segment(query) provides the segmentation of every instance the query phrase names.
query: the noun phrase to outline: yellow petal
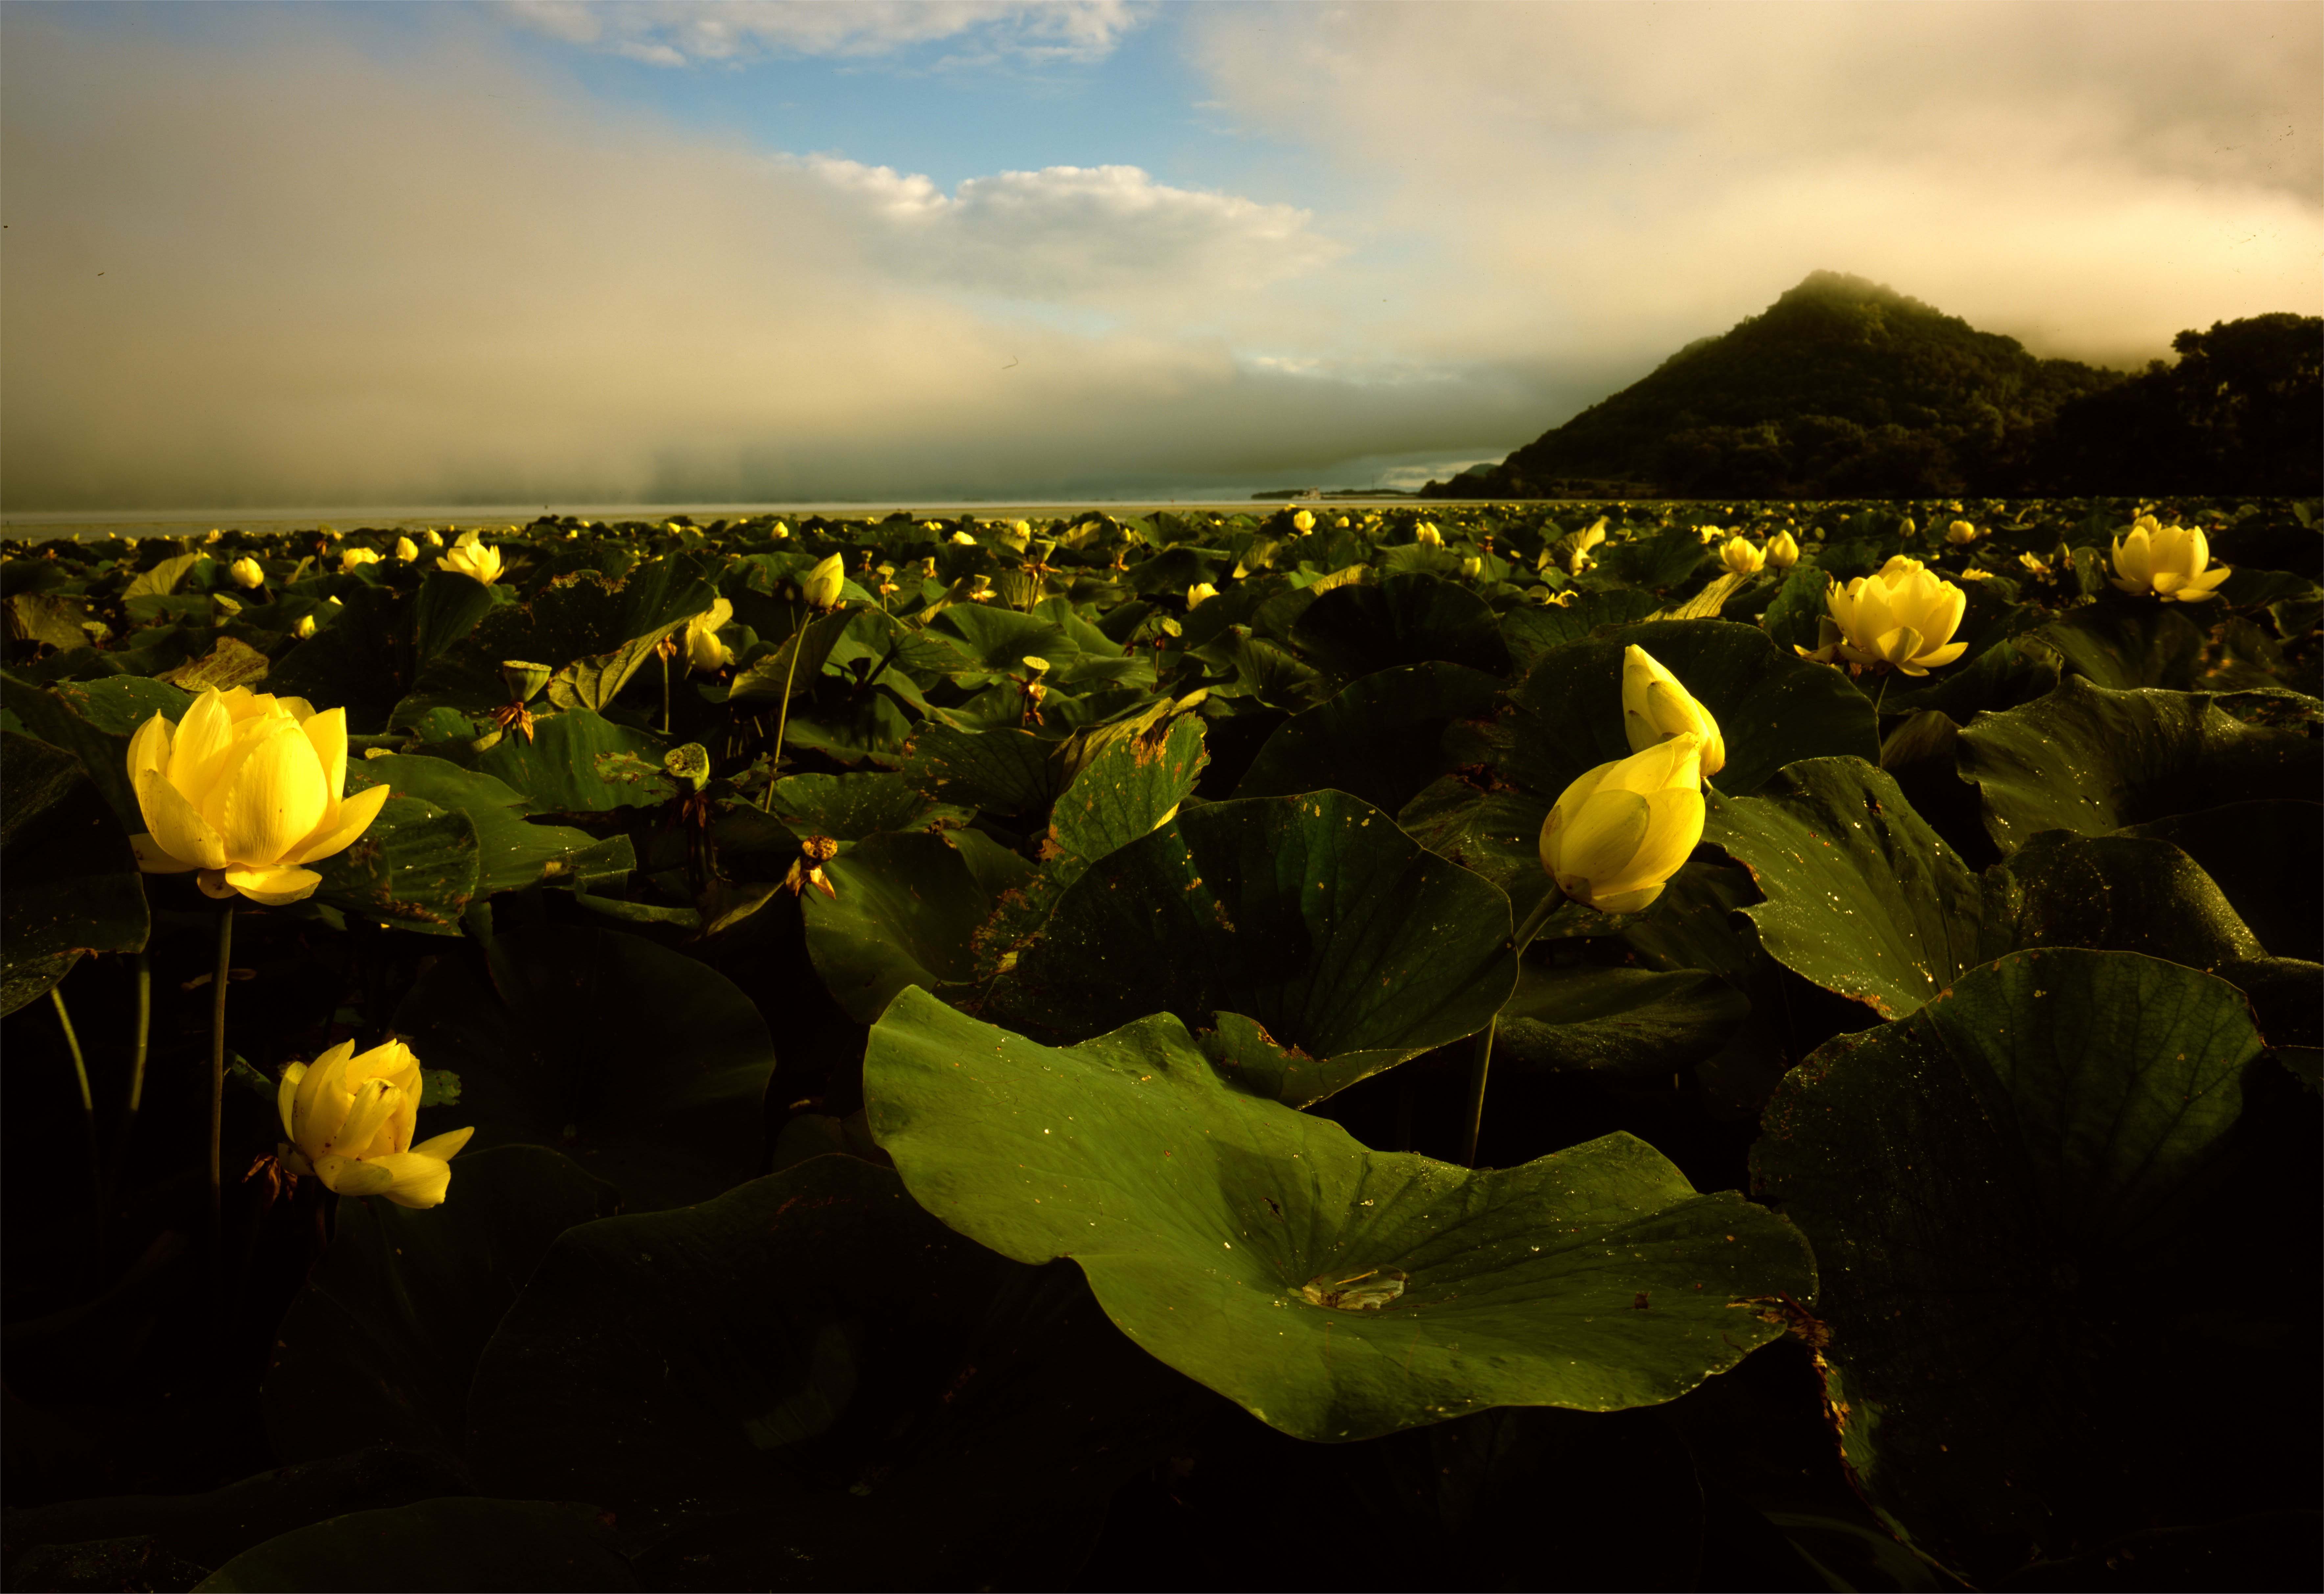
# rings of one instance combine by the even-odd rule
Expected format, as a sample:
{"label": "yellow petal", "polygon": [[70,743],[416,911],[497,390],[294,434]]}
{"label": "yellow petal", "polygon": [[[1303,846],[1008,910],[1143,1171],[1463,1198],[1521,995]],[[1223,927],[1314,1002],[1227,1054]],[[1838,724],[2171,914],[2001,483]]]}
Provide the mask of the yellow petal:
{"label": "yellow petal", "polygon": [[326,810],[318,828],[328,828],[336,823],[345,786],[346,764],[346,717],[344,709],[336,709],[303,719],[300,727],[314,751],[323,776]]}
{"label": "yellow petal", "polygon": [[1968,645],[1966,641],[1958,641],[1923,655],[1914,661],[1924,670],[1943,667],[1953,662],[1964,654]]}
{"label": "yellow petal", "polygon": [[434,1136],[410,1147],[411,1154],[447,1161],[464,1147],[475,1131],[472,1126]]}
{"label": "yellow petal", "polygon": [[231,859],[252,868],[275,865],[318,828],[327,806],[321,770],[313,746],[286,714],[254,745],[230,773],[220,827]]}
{"label": "yellow petal", "polygon": [[334,825],[310,835],[290,850],[284,862],[305,863],[333,856],[353,843],[374,821],[392,792],[383,785],[367,788],[344,800]]}
{"label": "yellow petal", "polygon": [[144,773],[164,771],[169,757],[172,732],[169,722],[157,712],[142,724],[133,736],[127,751],[127,771],[133,788]]}
{"label": "yellow petal", "polygon": [[383,1193],[396,1182],[394,1170],[383,1166],[334,1154],[313,1158],[316,1172],[327,1187],[338,1194],[357,1197]]}
{"label": "yellow petal", "polygon": [[1587,905],[1607,913],[1622,914],[1640,912],[1658,898],[1665,888],[1664,882],[1628,891],[1604,894],[1593,893],[1587,898]]}
{"label": "yellow petal", "polygon": [[225,841],[166,777],[159,771],[148,771],[138,782],[139,805],[149,827],[151,843],[161,852],[189,866],[208,870],[222,869],[228,861]]}
{"label": "yellow petal", "polygon": [[328,1140],[329,1148],[342,1156],[362,1156],[391,1117],[401,1093],[383,1080],[373,1079],[357,1087],[351,1108],[344,1122]]}
{"label": "yellow petal", "polygon": [[209,788],[232,747],[235,724],[223,694],[213,687],[199,696],[179,724],[172,738],[166,772],[172,785],[198,806]]}
{"label": "yellow petal", "polygon": [[150,873],[183,873],[201,867],[198,862],[176,858],[165,852],[151,834],[143,834],[130,837],[140,871]]}
{"label": "yellow petal", "polygon": [[298,867],[283,866],[255,868],[227,868],[224,872],[224,883],[246,898],[269,907],[285,906],[306,898],[318,888],[322,878],[318,873]]}
{"label": "yellow petal", "polygon": [[348,1039],[327,1050],[310,1064],[301,1081],[293,1106],[292,1139],[311,1156],[337,1128],[346,1110],[346,1093],[342,1083],[346,1064],[355,1053],[354,1042]]}
{"label": "yellow petal", "polygon": [[446,1198],[451,1171],[447,1161],[411,1151],[397,1153],[367,1161],[364,1166],[378,1169],[387,1176],[387,1182],[377,1192],[401,1206],[426,1209],[441,1203]]}
{"label": "yellow petal", "polygon": [[286,1069],[278,1085],[277,1099],[278,1112],[286,1136],[295,1138],[294,1112],[298,1089],[309,1071],[309,1065],[300,1062],[292,1062]]}
{"label": "yellow petal", "polygon": [[1637,792],[1601,787],[1574,816],[1563,839],[1557,872],[1562,880],[1569,876],[1594,883],[1609,880],[1623,873],[1648,833],[1653,813],[1646,797]]}

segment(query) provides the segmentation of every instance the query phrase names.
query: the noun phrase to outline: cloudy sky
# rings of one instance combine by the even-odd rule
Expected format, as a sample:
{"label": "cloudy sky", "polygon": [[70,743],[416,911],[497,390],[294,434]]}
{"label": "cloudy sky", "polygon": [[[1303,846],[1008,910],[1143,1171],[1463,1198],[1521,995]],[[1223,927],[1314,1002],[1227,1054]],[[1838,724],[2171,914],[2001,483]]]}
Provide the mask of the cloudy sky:
{"label": "cloudy sky", "polygon": [[1241,493],[1269,485],[1406,484],[1505,453],[1822,267],[1867,275],[2046,353],[2130,365],[2163,354],[2177,329],[2273,309],[2319,310],[2324,246],[2324,10],[2312,4],[1574,4],[1154,5],[1133,0],[688,0],[401,5],[48,5],[13,0],[0,14],[0,508],[18,511],[361,503],[1030,500]]}

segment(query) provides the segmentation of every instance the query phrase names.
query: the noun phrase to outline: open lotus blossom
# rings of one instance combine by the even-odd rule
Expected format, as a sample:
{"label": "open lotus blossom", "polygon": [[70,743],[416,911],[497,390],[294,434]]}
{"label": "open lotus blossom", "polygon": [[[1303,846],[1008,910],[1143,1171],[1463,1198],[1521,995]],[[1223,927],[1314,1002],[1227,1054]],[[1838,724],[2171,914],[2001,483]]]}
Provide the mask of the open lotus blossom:
{"label": "open lotus blossom", "polygon": [[1206,582],[1191,585],[1187,593],[1187,606],[1189,610],[1217,595],[1217,588],[1212,584]]}
{"label": "open lotus blossom", "polygon": [[1766,554],[1740,535],[1729,539],[1721,547],[1720,552],[1720,562],[1729,572],[1741,576],[1758,574],[1766,561]]}
{"label": "open lotus blossom", "polygon": [[716,633],[732,621],[733,608],[727,598],[716,598],[709,610],[688,619],[684,631],[684,646],[690,670],[706,673],[715,672],[731,663],[733,655]]}
{"label": "open lotus blossom", "polygon": [[1292,524],[1296,530],[1303,535],[1313,530],[1315,519],[1310,511],[1301,510],[1295,512],[1292,518]]}
{"label": "open lotus blossom", "polygon": [[974,546],[977,539],[966,530],[954,530],[949,539],[952,544],[964,546]]}
{"label": "open lotus blossom", "polygon": [[1572,782],[1558,798],[1539,834],[1539,854],[1544,868],[1568,898],[1606,913],[1639,912],[1655,901],[1701,840],[1707,813],[1701,790],[1702,735],[1685,732],[1618,761],[1599,765]]}
{"label": "open lotus blossom", "polygon": [[1796,565],[1800,556],[1798,541],[1789,530],[1783,530],[1769,538],[1766,546],[1765,554],[1766,563],[1780,569],[1787,569]]}
{"label": "open lotus blossom", "polygon": [[1702,738],[1699,769],[1705,779],[1719,773],[1725,764],[1723,736],[1714,717],[1691,695],[1675,676],[1641,647],[1633,644],[1625,650],[1621,691],[1626,736],[1634,753],[1676,736],[1691,733]]}
{"label": "open lotus blossom", "polygon": [[1813,653],[1797,649],[1804,656],[1828,660],[1834,655],[1860,665],[1890,665],[1905,675],[1921,676],[1955,661],[1966,651],[1967,643],[1950,641],[1966,611],[1966,591],[1939,577],[1916,560],[1896,555],[1877,574],[1831,585],[1827,592],[1828,626],[1823,645]]}
{"label": "open lotus blossom", "polygon": [[1432,522],[1422,522],[1415,529],[1415,543],[1425,546],[1438,547],[1443,546],[1442,535],[1437,527]]}
{"label": "open lotus blossom", "polygon": [[488,585],[497,580],[503,572],[503,559],[499,548],[484,545],[476,529],[461,533],[450,550],[437,559],[438,568],[469,576]]}
{"label": "open lotus blossom", "polygon": [[2232,574],[2229,567],[2210,567],[2208,540],[2200,528],[2159,526],[2152,515],[2143,515],[2112,544],[2113,585],[2127,594],[2153,595],[2162,602],[2202,602],[2215,597],[2215,589]]}
{"label": "open lotus blossom", "polygon": [[391,793],[383,784],[343,798],[346,762],[345,710],[318,713],[303,699],[259,694],[240,687],[206,690],[175,726],[157,713],[134,733],[127,751],[127,772],[150,834],[132,838],[141,869],[156,874],[198,871],[200,889],[214,898],[243,896],[271,907],[299,901],[314,892],[322,877],[304,865],[336,854],[352,843],[374,819]]}
{"label": "open lotus blossom", "polygon": [[235,559],[229,567],[229,573],[235,583],[246,589],[257,589],[264,585],[265,576],[262,567],[254,558],[246,556]]}
{"label": "open lotus blossom", "polygon": [[340,557],[341,574],[350,574],[361,566],[379,562],[381,557],[377,551],[367,548],[354,547],[343,549]]}
{"label": "open lotus blossom", "polygon": [[287,1140],[278,1147],[278,1158],[293,1175],[318,1176],[326,1187],[343,1196],[381,1195],[405,1207],[428,1208],[444,1202],[450,1176],[449,1160],[472,1138],[473,1128],[459,1129],[412,1145],[422,1084],[418,1059],[401,1041],[390,1041],[358,1055],[351,1039],[327,1050],[311,1064],[292,1063],[278,1086],[278,1111]]}

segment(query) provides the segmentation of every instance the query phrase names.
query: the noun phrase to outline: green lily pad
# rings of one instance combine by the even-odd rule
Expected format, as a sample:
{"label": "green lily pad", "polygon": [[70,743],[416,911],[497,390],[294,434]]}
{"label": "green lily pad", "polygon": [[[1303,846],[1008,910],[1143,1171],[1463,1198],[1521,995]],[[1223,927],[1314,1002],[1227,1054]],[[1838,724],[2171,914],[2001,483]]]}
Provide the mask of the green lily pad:
{"label": "green lily pad", "polygon": [[2272,954],[2283,957],[2324,962],[2324,913],[2319,913],[2314,882],[2324,876],[2324,806],[2311,801],[2278,799],[2230,803],[2128,827],[2120,834],[2168,841],[2190,854],[2223,892],[2237,914]]}
{"label": "green lily pad", "polygon": [[620,1188],[632,1209],[704,1199],[752,1175],[764,1153],[761,1101],[776,1060],[765,1021],[741,990],[707,966],[636,935],[594,928],[547,926],[498,935],[489,945],[490,972],[467,957],[446,956],[427,972],[396,1009],[393,1023],[426,1066],[456,1071],[464,1086],[458,1114],[476,1126],[475,1147],[526,1142],[551,1146]]}
{"label": "green lily pad", "polygon": [[2206,640],[2202,629],[2179,612],[2181,606],[2145,603],[2099,603],[2029,632],[2027,640],[2045,644],[2061,656],[2070,670],[2098,686],[2116,690],[2153,687],[2181,691],[2193,687],[2202,665]]}
{"label": "green lily pad", "polygon": [[627,835],[602,840],[575,827],[529,824],[524,796],[495,778],[440,759],[419,755],[391,755],[351,766],[350,792],[361,785],[384,783],[400,796],[415,797],[466,815],[475,828],[477,845],[477,897],[527,887],[546,879],[570,881],[624,876],[636,867],[634,850]]}
{"label": "green lily pad", "polygon": [[[334,1239],[278,1328],[262,1397],[270,1441],[286,1461],[315,1459],[386,1442],[458,1455],[466,1443],[467,1391],[485,1344],[552,1240],[571,1226],[611,1215],[620,1205],[616,1190],[544,1147],[515,1145],[458,1154],[446,1202],[429,1210],[407,1209],[382,1199],[340,1201]],[[420,1130],[422,1138],[459,1123],[459,1108],[439,1110]]]}
{"label": "green lily pad", "polygon": [[1351,582],[1323,593],[1303,611],[1293,629],[1292,642],[1306,659],[1344,680],[1378,671],[1434,660],[1460,664],[1497,677],[1506,674],[1511,663],[1492,609],[1469,587],[1426,574],[1389,575],[1376,585]]}
{"label": "green lily pad", "polygon": [[531,738],[508,733],[475,760],[475,767],[520,793],[536,810],[549,812],[604,812],[624,806],[653,806],[669,800],[678,788],[663,771],[664,744],[647,733],[617,723],[585,707],[538,717]]}
{"label": "green lily pad", "polygon": [[2006,855],[2040,831],[2056,829],[2097,835],[2216,806],[2223,800],[2312,799],[2324,782],[2324,749],[2306,727],[2251,723],[2227,709],[2284,694],[2244,694],[2233,698],[2151,690],[2113,691],[2070,678],[2046,698],[2004,713],[1979,716],[1961,732],[1957,758],[1958,772],[1980,788],[1987,829]]}
{"label": "green lily pad", "polygon": [[1505,779],[1538,797],[1546,809],[1572,780],[1597,765],[1630,756],[1622,711],[1621,674],[1627,646],[1641,645],[1678,678],[1719,723],[1725,745],[1726,765],[1712,779],[1719,792],[1736,795],[1753,793],[1784,767],[1802,759],[1852,755],[1872,762],[1878,758],[1878,740],[1872,705],[1837,671],[1782,652],[1757,628],[1721,620],[1687,620],[1642,622],[1598,639],[1549,650],[1510,695],[1511,711],[1497,769]]}
{"label": "green lily pad", "polygon": [[1244,1014],[1303,1057],[1279,1079],[1251,1083],[1296,1105],[1312,1102],[1381,1069],[1482,1028],[1508,996],[1516,973],[1507,898],[1481,879],[1416,845],[1381,812],[1344,793],[1324,791],[1300,797],[1241,799],[1199,806],[1093,864],[1059,900],[1042,934],[993,990],[987,1013],[1065,1039],[1087,1038],[1158,1009],[1202,1025],[1219,1010]]}
{"label": "green lily pad", "polygon": [[641,1551],[640,1569],[663,1589],[1049,1587],[1069,1578],[1114,1488],[1150,1462],[1198,1405],[1183,1382],[1117,1334],[1071,1268],[1028,1269],[961,1239],[913,1204],[894,1172],[847,1156],[822,1156],[684,1211],[609,1219],[568,1230],[551,1248],[486,1351],[471,1396],[471,1454],[481,1482],[505,1493],[583,1496],[606,1504]]}
{"label": "green lily pad", "polygon": [[1816,984],[1865,1003],[1886,1018],[1907,1014],[1945,988],[1962,969],[1978,962],[1978,880],[1904,798],[1892,777],[1858,759],[1808,759],[1784,769],[1758,797],[1711,797],[1704,837],[1747,868],[1766,900],[1745,908],[1767,954]]}
{"label": "green lily pad", "polygon": [[1550,1070],[1628,1070],[1666,1074],[1717,1054],[1750,1013],[1749,1000],[1716,975],[1698,971],[1659,972],[1643,969],[1579,964],[1554,967],[1526,964],[1515,992],[1499,1016],[1493,1048],[1493,1063]]}
{"label": "green lily pad", "polygon": [[776,782],[770,811],[799,835],[821,834],[843,842],[859,842],[878,832],[922,830],[944,824],[964,824],[973,815],[969,809],[935,803],[901,773],[875,773],[792,776]]}
{"label": "green lily pad", "polygon": [[443,810],[422,799],[392,795],[365,831],[345,850],[311,866],[322,878],[313,899],[386,925],[431,935],[456,935],[466,907],[478,894],[481,871],[476,826],[464,812]]}
{"label": "green lily pad", "polygon": [[[2294,1083],[2249,1070],[2262,1047],[2239,992],[2222,980],[2135,953],[2037,949],[1974,971],[1902,1021],[1828,1042],[1791,1073],[1769,1106],[1755,1156],[1755,1185],[1805,1230],[1822,1264],[1831,1396],[1858,1487],[1917,1547],[1974,1582],[1989,1583],[2017,1565],[2080,1553],[2153,1523],[2206,1521],[2267,1507],[2315,1470],[2219,1469],[2219,1456],[2272,1454],[2282,1409],[2304,1409],[2317,1382],[2304,1338],[2313,1252],[2285,1222],[2315,1230],[2314,1112],[2246,1114],[2246,1092],[2279,1084],[2289,1110]],[[2267,1401],[2223,1400],[2212,1380],[2168,1373],[2229,1362]]]}
{"label": "green lily pad", "polygon": [[205,1594],[300,1594],[317,1589],[475,1590],[632,1590],[642,1587],[615,1547],[614,1527],[594,1505],[569,1502],[453,1497],[335,1517],[281,1535],[240,1553],[196,1587]]}
{"label": "green lily pad", "polygon": [[811,886],[801,894],[808,955],[834,1000],[858,1023],[871,1023],[898,991],[911,984],[939,990],[964,984],[974,976],[973,937],[991,912],[991,900],[951,839],[944,834],[919,832],[875,834],[822,867],[836,895],[827,896]]}
{"label": "green lily pad", "polygon": [[1521,918],[1528,915],[1555,889],[1539,857],[1539,834],[1551,808],[1548,800],[1505,784],[1474,779],[1471,771],[1443,776],[1414,796],[1398,813],[1398,825],[1419,843],[1492,882],[1509,898],[1513,912]]}
{"label": "green lily pad", "polygon": [[1178,1019],[1159,1014],[1068,1049],[1047,1048],[907,991],[872,1029],[864,1064],[869,1122],[917,1201],[968,1237],[1022,1262],[1072,1257],[1113,1322],[1151,1354],[1286,1432],[1315,1440],[1361,1439],[1506,1404],[1605,1410],[1670,1400],[1775,1334],[1743,1301],[1814,1292],[1814,1264],[1789,1225],[1729,1192],[1699,1195],[1651,1147],[1619,1133],[1505,1171],[1471,1171],[1412,1155],[1369,1152],[1335,1123],[1246,1095],[1220,1078]]}
{"label": "green lily pad", "polygon": [[1275,730],[1235,789],[1238,797],[1282,796],[1328,788],[1346,791],[1389,812],[1397,811],[1445,770],[1438,737],[1452,720],[1490,718],[1500,683],[1496,677],[1462,664],[1434,660],[1360,676],[1322,705],[1295,715]]}
{"label": "green lily pad", "polygon": [[151,926],[144,888],[129,841],[74,754],[29,736],[0,732],[0,870],[8,884],[0,904],[0,1013],[12,1013],[49,991],[85,952],[141,952]]}
{"label": "green lily pad", "polygon": [[23,730],[41,741],[73,754],[128,834],[143,834],[146,828],[137,799],[127,775],[126,750],[131,735],[156,713],[172,722],[180,721],[193,702],[192,695],[161,682],[135,676],[116,676],[88,682],[61,682],[46,687],[11,674],[0,676],[0,705],[15,715]]}
{"label": "green lily pad", "polygon": [[1000,815],[1037,813],[1046,808],[1071,778],[1054,758],[1062,743],[1022,730],[970,731],[934,722],[920,725],[908,747],[904,774],[933,798]]}
{"label": "green lily pad", "polygon": [[2018,950],[2048,945],[2135,952],[2236,978],[2227,966],[2264,957],[2266,952],[2213,881],[2189,855],[2165,840],[2126,836],[2089,837],[2052,831],[2035,837],[2004,863],[1987,871],[1983,880],[1982,962]]}

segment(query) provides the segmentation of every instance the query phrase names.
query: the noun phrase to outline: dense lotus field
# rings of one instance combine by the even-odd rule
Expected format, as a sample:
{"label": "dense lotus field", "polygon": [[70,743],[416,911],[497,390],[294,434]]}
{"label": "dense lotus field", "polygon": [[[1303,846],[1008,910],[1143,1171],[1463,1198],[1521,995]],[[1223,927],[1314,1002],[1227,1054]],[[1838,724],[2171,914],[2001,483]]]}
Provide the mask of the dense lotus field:
{"label": "dense lotus field", "polygon": [[660,521],[5,546],[5,1578],[19,1589],[2297,1588],[2318,1580],[2322,537],[2306,502],[1576,504],[983,519]]}

